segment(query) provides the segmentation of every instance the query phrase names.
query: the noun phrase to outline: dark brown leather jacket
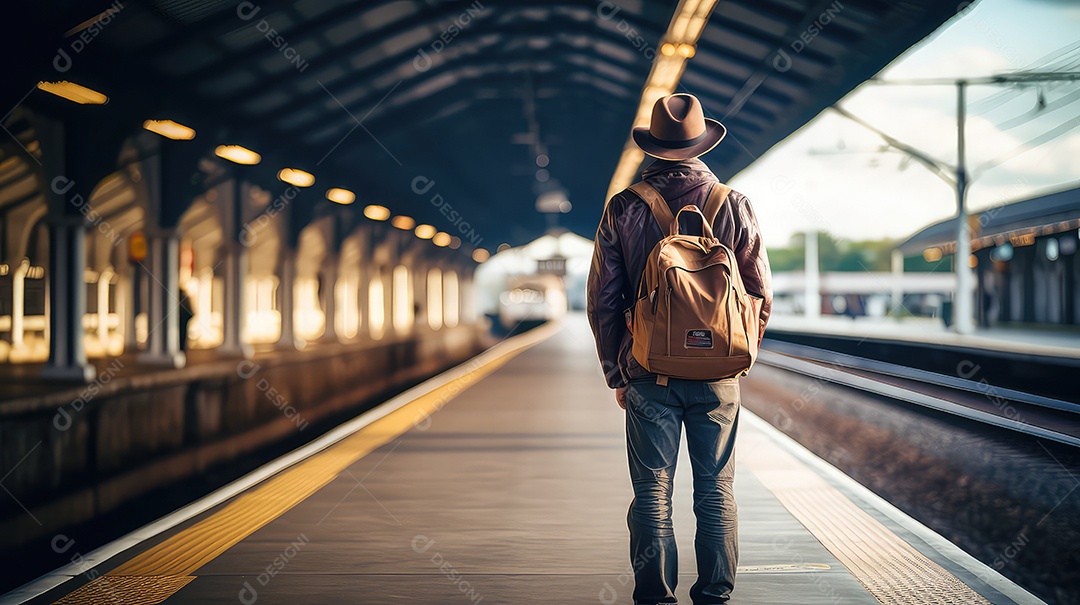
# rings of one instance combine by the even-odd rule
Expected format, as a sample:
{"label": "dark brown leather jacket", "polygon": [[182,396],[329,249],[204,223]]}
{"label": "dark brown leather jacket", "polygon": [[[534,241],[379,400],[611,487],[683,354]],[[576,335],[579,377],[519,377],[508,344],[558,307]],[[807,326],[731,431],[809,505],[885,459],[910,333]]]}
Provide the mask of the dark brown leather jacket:
{"label": "dark brown leather jacket", "polygon": [[[633,305],[643,269],[649,253],[664,235],[645,202],[631,192],[623,191],[612,198],[606,206],[595,237],[594,254],[588,284],[587,312],[608,386],[612,388],[624,387],[629,379],[650,375],[631,355],[631,333],[627,327],[624,311]],[[731,190],[713,223],[715,237],[734,251],[747,292],[763,299],[760,319],[763,332],[771,311],[772,297],[770,268],[756,218],[749,201],[743,194]],[[681,161],[655,160],[642,174],[643,179],[658,190],[671,207],[673,214],[688,203],[703,209],[712,185],[719,181],[701,160],[693,159]]]}

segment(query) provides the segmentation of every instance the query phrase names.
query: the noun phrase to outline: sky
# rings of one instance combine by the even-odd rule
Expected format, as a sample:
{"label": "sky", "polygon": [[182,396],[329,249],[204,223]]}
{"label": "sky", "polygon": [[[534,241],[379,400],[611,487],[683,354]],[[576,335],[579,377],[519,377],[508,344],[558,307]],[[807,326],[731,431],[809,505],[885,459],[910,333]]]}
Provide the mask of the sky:
{"label": "sky", "polygon": [[[955,189],[897,151],[881,152],[881,137],[828,109],[730,180],[730,185],[750,197],[769,246],[787,246],[792,235],[812,228],[843,239],[904,239],[929,224],[956,214]],[[986,209],[1012,201],[1080,185],[1080,101],[1080,83],[1058,83],[1043,87],[1046,109],[1037,112],[1038,89],[989,86],[968,88],[967,161],[974,178],[967,197],[970,210]],[[1071,71],[1080,71],[1080,2],[1065,0],[983,0],[901,55],[879,75],[884,79],[975,77],[1034,68],[1055,61],[1075,60]],[[956,91],[954,86],[887,86],[864,84],[839,102],[848,111],[899,140],[953,166],[956,160]],[[1047,143],[1024,146],[1027,142],[1059,127],[1066,132]],[[987,162],[1013,156],[995,167],[981,168]]]}

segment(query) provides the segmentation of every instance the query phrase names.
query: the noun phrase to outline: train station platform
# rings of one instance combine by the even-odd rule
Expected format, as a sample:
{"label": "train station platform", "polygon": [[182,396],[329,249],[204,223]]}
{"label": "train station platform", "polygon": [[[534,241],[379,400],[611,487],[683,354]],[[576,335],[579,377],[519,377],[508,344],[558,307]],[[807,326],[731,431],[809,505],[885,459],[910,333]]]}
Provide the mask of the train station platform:
{"label": "train station platform", "polygon": [[[620,410],[602,380],[584,317],[571,315],[563,323],[547,325],[507,340],[466,363],[421,384],[342,425],[317,440],[162,519],[93,552],[81,553],[78,544],[64,544],[73,563],[0,598],[0,603],[261,603],[631,603],[632,581],[625,516],[631,498]],[[732,604],[921,603],[1038,603],[1042,602],[871,493],[743,408],[740,418],[736,491],[740,512],[740,567]],[[679,597],[686,604],[694,570],[691,477],[685,469],[676,475],[675,528],[681,547]],[[679,466],[688,470],[685,451]]]}

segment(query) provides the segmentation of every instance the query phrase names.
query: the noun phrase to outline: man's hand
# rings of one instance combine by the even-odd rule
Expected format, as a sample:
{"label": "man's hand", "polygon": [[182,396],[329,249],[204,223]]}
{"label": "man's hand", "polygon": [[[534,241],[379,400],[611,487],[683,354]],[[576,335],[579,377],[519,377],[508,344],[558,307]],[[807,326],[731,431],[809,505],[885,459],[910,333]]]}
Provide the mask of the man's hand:
{"label": "man's hand", "polygon": [[625,410],[626,408],[626,400],[627,388],[625,387],[615,388],[615,397],[619,407]]}

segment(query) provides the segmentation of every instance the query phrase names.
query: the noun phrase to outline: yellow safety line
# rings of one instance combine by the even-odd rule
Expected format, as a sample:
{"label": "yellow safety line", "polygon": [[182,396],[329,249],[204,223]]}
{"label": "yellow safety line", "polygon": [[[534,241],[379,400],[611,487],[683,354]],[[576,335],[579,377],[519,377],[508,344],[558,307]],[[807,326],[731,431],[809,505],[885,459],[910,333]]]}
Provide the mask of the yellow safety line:
{"label": "yellow safety line", "polygon": [[[417,398],[317,454],[292,466],[237,497],[218,511],[133,558],[61,599],[54,604],[103,602],[118,603],[159,603],[193,579],[192,573],[231,547],[300,503],[333,480],[346,468],[364,456],[420,424],[453,398],[503,365],[518,354],[551,336],[559,326],[550,325],[538,328],[520,337],[516,346],[455,379]],[[157,600],[147,600],[144,591],[147,587],[163,591],[162,584],[172,588]],[[132,590],[117,588],[121,585]]]}
{"label": "yellow safety line", "polygon": [[[877,520],[775,443],[742,444],[743,450],[752,449],[754,453],[740,459],[777,498],[789,512],[816,537],[881,604],[891,605],[932,602],[936,603],[990,605],[987,600],[951,573],[921,553]],[[768,440],[768,436],[760,435],[761,440]]]}

